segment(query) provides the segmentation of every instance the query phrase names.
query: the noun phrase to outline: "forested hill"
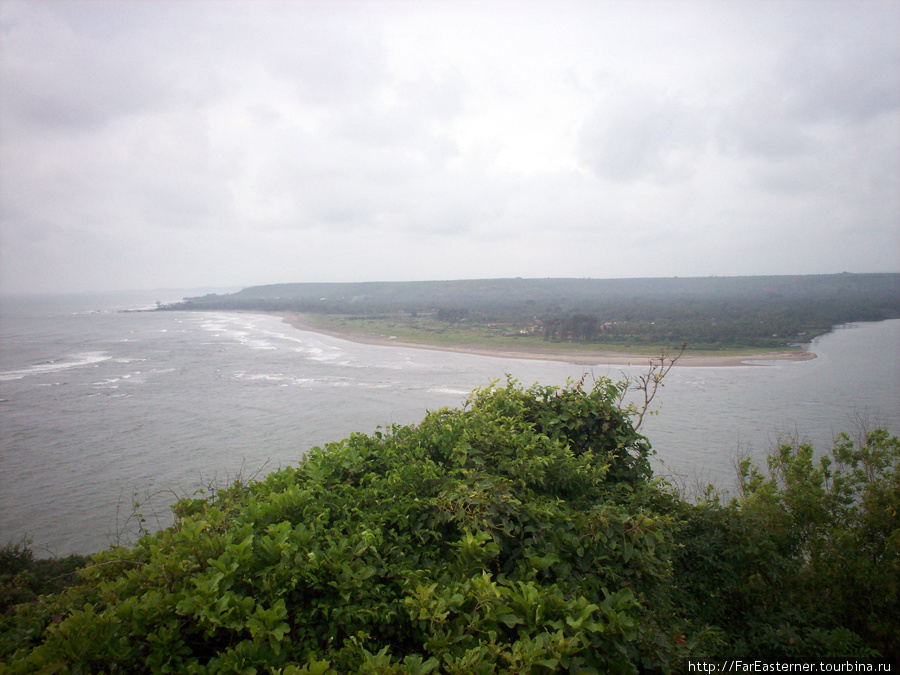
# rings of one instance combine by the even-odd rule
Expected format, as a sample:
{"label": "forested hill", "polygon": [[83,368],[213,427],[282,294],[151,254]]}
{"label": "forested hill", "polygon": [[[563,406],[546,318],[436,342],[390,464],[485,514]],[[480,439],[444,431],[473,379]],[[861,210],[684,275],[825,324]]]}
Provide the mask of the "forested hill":
{"label": "forested hill", "polygon": [[674,343],[685,340],[704,346],[775,346],[791,340],[803,342],[842,323],[900,318],[900,274],[844,274],[829,275],[608,279],[497,279],[415,282],[298,283],[250,287],[236,293],[188,298],[164,309],[231,309],[285,311],[365,317],[428,316],[438,322],[466,322],[468,326],[501,324],[507,331],[540,335],[543,340],[645,344]]}

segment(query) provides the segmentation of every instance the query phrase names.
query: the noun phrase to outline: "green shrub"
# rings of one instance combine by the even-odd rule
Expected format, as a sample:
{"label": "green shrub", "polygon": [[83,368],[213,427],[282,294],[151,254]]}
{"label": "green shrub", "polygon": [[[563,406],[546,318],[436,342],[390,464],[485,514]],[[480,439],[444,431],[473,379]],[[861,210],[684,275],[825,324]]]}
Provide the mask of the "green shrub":
{"label": "green shrub", "polygon": [[[26,645],[36,644],[45,626],[51,618],[38,603],[40,596],[58,593],[79,582],[77,570],[90,562],[86,556],[72,555],[61,558],[36,559],[27,538],[16,542],[8,542],[0,551],[0,637],[0,658]],[[23,620],[26,615],[31,618]]]}
{"label": "green shrub", "polygon": [[601,379],[592,386],[522,388],[513,383],[476,391],[463,409],[430,412],[419,425],[393,428],[315,448],[297,464],[250,483],[236,483],[206,499],[183,499],[175,505],[176,525],[140,540],[133,548],[116,548],[96,554],[73,588],[20,602],[0,639],[0,671],[14,673],[495,673],[678,672],[686,659],[728,655],[869,656],[891,652],[897,605],[897,439],[877,431],[859,448],[842,438],[831,463],[813,464],[811,448],[784,448],[773,457],[768,476],[746,463],[743,495],[731,502],[686,503],[651,475],[648,443],[632,423],[646,411],[620,405],[625,386]]}
{"label": "green shrub", "polygon": [[865,657],[900,655],[900,441],[882,429],[867,433],[858,445],[841,433],[830,453],[817,458],[811,445],[788,443],[769,456],[765,472],[746,459],[740,465],[741,495],[726,506],[715,500],[696,506],[683,504],[682,549],[675,558],[675,575],[685,604],[699,621],[718,627],[724,635],[720,656],[731,658],[780,658]]}

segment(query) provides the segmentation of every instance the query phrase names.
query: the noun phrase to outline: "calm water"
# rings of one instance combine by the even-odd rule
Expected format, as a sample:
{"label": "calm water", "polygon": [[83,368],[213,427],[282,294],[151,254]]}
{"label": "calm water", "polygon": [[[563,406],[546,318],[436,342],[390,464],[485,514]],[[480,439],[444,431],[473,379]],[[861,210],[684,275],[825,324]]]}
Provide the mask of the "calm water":
{"label": "calm water", "polygon": [[[273,316],[228,313],[122,313],[115,310],[151,306],[154,300],[167,302],[181,298],[146,295],[33,299],[28,302],[6,299],[0,310],[0,544],[29,534],[35,546],[56,553],[89,552],[108,546],[129,511],[134,491],[142,494],[171,490],[184,496],[209,479],[246,475],[295,463],[312,446],[341,439],[354,431],[371,432],[379,425],[417,422],[427,410],[460,405],[472,389],[511,374],[524,383],[560,384],[590,371],[595,377],[642,373],[643,367],[595,367],[366,346],[292,329]],[[816,341],[812,348],[819,358],[805,362],[731,368],[674,368],[662,392],[660,413],[646,421],[644,430],[657,450],[658,470],[691,484],[696,477],[726,487],[733,483],[733,458],[741,451],[760,456],[788,433],[826,446],[837,430],[854,430],[856,418],[900,429],[900,321],[846,326]],[[163,492],[144,510],[165,516],[171,493]]]}

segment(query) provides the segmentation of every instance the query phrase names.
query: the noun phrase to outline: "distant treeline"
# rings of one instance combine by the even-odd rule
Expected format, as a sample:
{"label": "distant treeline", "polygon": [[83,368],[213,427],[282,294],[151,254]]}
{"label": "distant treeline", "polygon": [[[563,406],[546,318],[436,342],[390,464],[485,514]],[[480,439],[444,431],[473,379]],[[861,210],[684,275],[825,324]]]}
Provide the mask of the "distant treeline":
{"label": "distant treeline", "polygon": [[594,342],[632,344],[678,344],[685,341],[694,347],[778,346],[790,342],[806,342],[842,323],[900,318],[900,274],[844,274],[824,275],[678,278],[608,279],[505,279],[411,282],[321,283],[282,284],[251,287],[236,293],[189,298],[161,309],[294,311],[313,314],[335,314],[362,317],[427,315],[439,321],[472,325],[494,324],[551,342]]}

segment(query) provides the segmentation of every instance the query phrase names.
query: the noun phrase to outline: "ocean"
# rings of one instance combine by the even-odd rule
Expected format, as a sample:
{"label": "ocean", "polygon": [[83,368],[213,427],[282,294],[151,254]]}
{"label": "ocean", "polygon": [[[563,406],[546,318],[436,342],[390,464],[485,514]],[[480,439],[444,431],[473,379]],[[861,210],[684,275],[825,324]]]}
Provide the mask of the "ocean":
{"label": "ocean", "polygon": [[[462,405],[472,390],[512,376],[524,384],[562,384],[569,378],[634,376],[647,370],[643,358],[618,366],[584,366],[360,344],[294,329],[275,316],[249,313],[120,311],[152,308],[157,300],[170,303],[188,293],[171,292],[2,299],[0,306],[0,545],[28,537],[38,555],[91,553],[134,536],[133,504],[137,496],[150,528],[169,524],[168,507],[176,497],[191,495],[200,487],[258,475],[298,462],[311,447],[396,424],[416,423],[430,410]],[[734,459],[747,453],[759,459],[786,437],[797,437],[825,449],[839,430],[854,433],[864,425],[900,430],[900,320],[840,327],[811,344],[816,360],[721,368],[673,368],[657,398],[658,413],[646,420],[643,429],[655,450],[655,470],[686,488],[711,482],[726,490],[734,486]]]}

